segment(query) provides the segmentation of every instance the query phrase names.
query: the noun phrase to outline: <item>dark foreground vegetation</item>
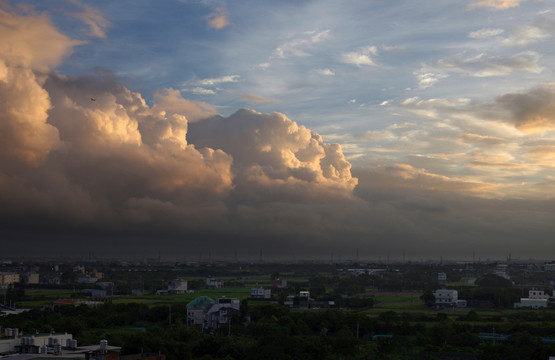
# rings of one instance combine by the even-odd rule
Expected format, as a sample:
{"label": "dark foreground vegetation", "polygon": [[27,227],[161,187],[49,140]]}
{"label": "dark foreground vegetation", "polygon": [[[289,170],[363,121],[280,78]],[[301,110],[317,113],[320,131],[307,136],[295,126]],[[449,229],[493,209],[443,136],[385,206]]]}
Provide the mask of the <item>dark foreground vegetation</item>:
{"label": "dark foreground vegetation", "polygon": [[[242,313],[233,318],[230,326],[225,326],[212,333],[202,332],[200,328],[187,328],[185,304],[172,306],[172,324],[169,318],[170,314],[168,306],[150,306],[135,303],[119,304],[107,303],[97,307],[61,307],[56,311],[49,309],[36,309],[26,313],[4,317],[0,321],[0,325],[15,327],[31,332],[68,331],[82,343],[97,343],[98,339],[107,338],[111,344],[122,345],[122,354],[143,352],[164,353],[170,359],[403,359],[436,359],[452,354],[447,358],[504,359],[547,359],[555,353],[555,344],[546,343],[555,339],[555,313],[551,311],[516,311],[506,315],[479,315],[473,311],[457,316],[445,312],[433,313],[401,313],[389,311],[373,316],[360,312],[329,310],[309,311],[293,311],[278,305],[265,305],[248,308],[242,307]],[[498,334],[497,341],[479,339],[480,333]],[[250,323],[245,322],[250,315]]]}
{"label": "dark foreground vegetation", "polygon": [[[555,309],[550,306],[544,309],[513,309],[513,303],[525,296],[530,288],[541,288],[549,293],[553,279],[551,273],[531,271],[525,266],[511,266],[511,281],[492,274],[487,265],[461,266],[409,264],[394,266],[367,264],[365,268],[379,271],[356,274],[334,264],[297,266],[233,264],[226,267],[149,265],[136,267],[97,263],[93,266],[104,273],[103,281],[114,282],[113,295],[89,300],[99,301],[96,306],[53,306],[53,301],[59,298],[84,299],[81,290],[95,285],[77,283],[71,266],[65,265],[56,271],[47,269],[52,277],[63,273],[61,283],[56,285],[36,284],[18,284],[0,293],[8,303],[17,303],[32,310],[19,314],[0,317],[0,326],[20,329],[26,334],[56,332],[69,332],[82,344],[98,344],[99,339],[108,339],[110,344],[122,347],[121,355],[137,353],[163,353],[170,359],[280,359],[509,359],[547,359],[555,354]],[[224,295],[241,299],[240,311],[231,317],[231,323],[216,329],[202,329],[187,324],[187,303],[201,295],[215,297]],[[468,300],[468,308],[434,309],[433,290],[442,287],[457,289],[460,299]],[[283,305],[287,297],[307,290],[314,301],[334,303],[334,309],[315,308],[291,309]],[[189,279],[189,288],[194,294],[168,295],[154,295],[155,290],[167,287],[167,282],[176,278]],[[282,289],[272,288],[272,299],[254,299],[250,297],[250,286],[271,287],[272,281],[279,277],[288,279],[288,286]],[[222,278],[226,285],[223,290],[205,289],[205,278],[208,274]],[[437,280],[438,271],[446,272],[450,283],[441,285]],[[131,289],[141,288],[143,296],[131,296]]]}

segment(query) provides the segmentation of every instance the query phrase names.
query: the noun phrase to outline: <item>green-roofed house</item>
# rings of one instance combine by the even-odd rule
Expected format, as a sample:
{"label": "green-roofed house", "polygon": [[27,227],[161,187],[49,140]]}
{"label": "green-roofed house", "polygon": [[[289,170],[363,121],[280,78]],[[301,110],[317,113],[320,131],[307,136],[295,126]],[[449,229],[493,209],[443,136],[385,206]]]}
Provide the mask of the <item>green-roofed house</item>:
{"label": "green-roofed house", "polygon": [[207,296],[199,296],[187,304],[187,321],[188,325],[196,325],[204,327],[206,319],[206,315],[209,309],[215,304],[215,300]]}

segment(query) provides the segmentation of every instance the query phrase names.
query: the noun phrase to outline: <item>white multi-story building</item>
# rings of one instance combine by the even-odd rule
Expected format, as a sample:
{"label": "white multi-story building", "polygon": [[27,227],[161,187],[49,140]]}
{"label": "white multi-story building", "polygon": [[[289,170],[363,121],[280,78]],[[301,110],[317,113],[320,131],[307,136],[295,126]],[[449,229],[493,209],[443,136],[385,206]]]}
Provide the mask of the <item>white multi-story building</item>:
{"label": "white multi-story building", "polygon": [[434,292],[435,303],[436,307],[447,306],[449,306],[453,304],[456,304],[458,300],[458,294],[457,290],[439,289]]}
{"label": "white multi-story building", "polygon": [[529,290],[529,298],[521,298],[519,303],[514,303],[514,308],[520,308],[525,307],[537,309],[538,308],[543,308],[547,307],[548,303],[549,296],[543,292],[545,291],[532,289],[533,290]]}
{"label": "white multi-story building", "polygon": [[438,274],[438,282],[442,282],[442,283],[446,282],[447,278],[447,276],[445,272],[441,272],[439,273]]}

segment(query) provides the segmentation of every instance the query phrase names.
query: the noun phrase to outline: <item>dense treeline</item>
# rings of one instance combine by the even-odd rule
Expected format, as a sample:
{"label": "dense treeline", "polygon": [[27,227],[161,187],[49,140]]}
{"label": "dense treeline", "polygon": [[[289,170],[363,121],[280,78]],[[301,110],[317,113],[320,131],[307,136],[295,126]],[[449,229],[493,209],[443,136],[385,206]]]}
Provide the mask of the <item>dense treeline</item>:
{"label": "dense treeline", "polygon": [[[295,311],[276,305],[242,306],[241,312],[232,319],[231,326],[221,328],[213,334],[186,327],[186,304],[173,304],[171,310],[171,325],[169,306],[150,307],[138,303],[120,304],[107,303],[97,307],[77,306],[67,306],[56,309],[33,310],[26,313],[0,318],[0,324],[4,327],[17,327],[26,333],[58,331],[66,331],[73,334],[80,344],[93,344],[106,337],[112,345],[122,345],[122,354],[145,352],[163,352],[170,359],[332,359],[347,359],[434,358],[434,354],[452,352],[473,354],[478,359],[520,359],[547,358],[548,354],[555,355],[555,345],[543,344],[541,338],[555,338],[554,314],[547,310],[538,312],[522,311],[512,313],[505,318],[498,316],[480,316],[472,311],[462,316],[451,316],[450,312],[430,313],[400,313],[392,311],[383,312],[376,317],[370,317],[362,313],[346,311]],[[510,335],[510,341],[493,344],[479,339],[478,333],[493,332]]]}

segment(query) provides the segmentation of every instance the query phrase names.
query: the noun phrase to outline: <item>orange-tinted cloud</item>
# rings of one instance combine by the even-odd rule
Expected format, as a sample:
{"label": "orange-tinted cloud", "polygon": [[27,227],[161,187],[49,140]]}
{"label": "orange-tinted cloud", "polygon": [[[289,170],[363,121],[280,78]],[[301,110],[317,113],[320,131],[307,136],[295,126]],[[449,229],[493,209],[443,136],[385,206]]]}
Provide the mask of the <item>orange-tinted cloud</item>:
{"label": "orange-tinted cloud", "polygon": [[208,25],[212,28],[217,29],[221,29],[231,24],[229,20],[227,11],[223,8],[218,7],[220,8],[213,9],[215,10],[205,18],[208,20]]}
{"label": "orange-tinted cloud", "polygon": [[473,7],[488,7],[501,10],[519,6],[520,4],[520,0],[478,0],[473,2],[471,5]]}
{"label": "orange-tinted cloud", "polygon": [[21,15],[13,12],[9,13],[0,8],[0,58],[7,66],[17,66],[29,68],[35,70],[46,71],[55,67],[60,64],[64,57],[68,55],[73,51],[73,47],[84,42],[71,39],[57,31],[52,24],[47,14],[37,14],[33,13],[29,16]]}
{"label": "orange-tinted cloud", "polygon": [[350,195],[357,183],[357,179],[351,176],[351,165],[345,158],[339,144],[325,144],[320,135],[292,121],[281,113],[263,114],[243,108],[228,118],[216,117],[191,124],[189,136],[192,142],[200,146],[220,148],[233,156],[234,162],[233,166],[236,185],[238,189],[259,199],[263,198],[272,199],[283,196],[299,199],[312,196],[316,193],[322,196]]}

